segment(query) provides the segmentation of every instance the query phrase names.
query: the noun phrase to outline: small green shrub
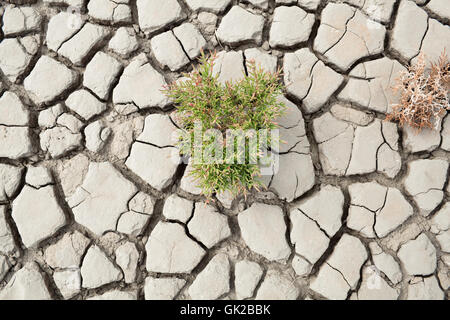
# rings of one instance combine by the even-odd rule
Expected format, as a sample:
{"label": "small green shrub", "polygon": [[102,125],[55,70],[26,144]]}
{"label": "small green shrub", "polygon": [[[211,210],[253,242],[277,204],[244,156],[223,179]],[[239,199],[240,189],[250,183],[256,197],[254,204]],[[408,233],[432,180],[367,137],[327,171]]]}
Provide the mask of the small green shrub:
{"label": "small green shrub", "polygon": [[[178,146],[182,154],[198,160],[197,155],[210,154],[221,161],[209,163],[198,161],[193,163],[191,174],[203,192],[205,196],[209,197],[214,193],[230,191],[234,194],[245,193],[252,188],[261,188],[260,169],[258,162],[262,152],[255,153],[249,152],[254,147],[259,148],[270,148],[273,142],[269,135],[264,144],[259,130],[264,129],[270,130],[279,128],[275,120],[283,114],[285,106],[277,100],[277,96],[282,93],[283,87],[279,82],[280,72],[272,73],[265,72],[250,61],[248,68],[248,75],[238,82],[228,82],[221,84],[213,73],[215,54],[208,58],[202,53],[199,66],[190,73],[183,75],[186,79],[171,84],[165,89],[165,93],[173,100],[177,108],[176,119],[185,131],[180,137]],[[215,147],[219,144],[226,145],[228,137],[228,143],[233,143],[234,154],[229,155],[225,150],[216,151]],[[230,141],[227,130],[250,132],[245,138],[240,137]],[[195,132],[196,124],[202,134],[202,144],[195,143]],[[206,135],[210,128],[219,133],[221,137]],[[245,143],[245,155],[237,147],[241,143]],[[243,163],[237,160],[246,159]],[[256,135],[258,139],[250,139]]]}

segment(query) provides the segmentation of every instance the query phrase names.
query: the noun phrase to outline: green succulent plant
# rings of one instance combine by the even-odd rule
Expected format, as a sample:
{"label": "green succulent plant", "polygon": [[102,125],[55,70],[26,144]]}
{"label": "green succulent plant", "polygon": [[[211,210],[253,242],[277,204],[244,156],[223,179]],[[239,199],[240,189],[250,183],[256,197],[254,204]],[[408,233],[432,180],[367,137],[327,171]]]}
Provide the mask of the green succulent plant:
{"label": "green succulent plant", "polygon": [[[247,64],[247,75],[238,81],[220,83],[213,71],[216,54],[208,56],[202,54],[197,67],[190,74],[184,74],[183,80],[172,83],[164,91],[174,102],[177,108],[176,119],[184,130],[184,134],[180,135],[178,146],[182,154],[198,160],[196,156],[208,154],[214,156],[215,162],[194,161],[190,173],[205,196],[209,197],[213,194],[229,191],[235,194],[244,193],[253,188],[259,189],[262,185],[260,171],[261,149],[270,149],[273,143],[271,135],[264,136],[261,132],[279,128],[276,120],[284,113],[285,105],[277,99],[284,89],[280,81],[280,70],[274,73],[266,72],[252,61]],[[226,145],[233,146],[234,153],[216,149],[219,144]],[[202,133],[200,146],[195,136],[196,128]],[[235,136],[229,135],[230,132],[241,133]],[[239,149],[244,143],[245,149]],[[211,135],[212,128],[215,133]],[[258,150],[255,154],[252,150]]]}

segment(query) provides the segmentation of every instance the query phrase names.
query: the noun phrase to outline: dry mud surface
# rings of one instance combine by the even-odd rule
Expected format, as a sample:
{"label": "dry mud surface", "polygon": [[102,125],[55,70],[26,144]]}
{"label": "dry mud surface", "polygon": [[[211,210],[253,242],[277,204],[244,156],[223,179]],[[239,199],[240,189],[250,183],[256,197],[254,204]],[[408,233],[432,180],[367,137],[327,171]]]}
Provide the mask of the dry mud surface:
{"label": "dry mud surface", "polygon": [[[390,89],[398,73],[415,61],[422,50],[429,61],[437,58],[445,47],[450,51],[449,0],[246,0],[19,0],[0,2],[0,299],[448,299],[450,253],[450,188],[449,184],[450,116],[445,117],[438,131],[424,130],[419,134],[382,120],[397,98]],[[288,107],[288,114],[279,120],[284,141],[280,155],[280,170],[266,180],[270,190],[235,199],[226,193],[207,203],[187,174],[189,166],[168,160],[175,148],[169,138],[176,127],[172,117],[174,106],[160,91],[162,86],[181,77],[181,73],[192,70],[201,49],[219,52],[214,71],[221,81],[237,80],[247,72],[247,62],[254,60],[269,72],[283,67],[283,80],[287,87],[285,97],[280,97]]]}

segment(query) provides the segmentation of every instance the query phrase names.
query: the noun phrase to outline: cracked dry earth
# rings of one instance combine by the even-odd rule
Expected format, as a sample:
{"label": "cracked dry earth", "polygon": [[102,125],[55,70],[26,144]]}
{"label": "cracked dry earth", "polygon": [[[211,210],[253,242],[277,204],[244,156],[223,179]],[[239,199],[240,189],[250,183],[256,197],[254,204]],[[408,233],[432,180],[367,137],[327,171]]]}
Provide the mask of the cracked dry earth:
{"label": "cracked dry earth", "polygon": [[[445,48],[450,49],[450,7],[447,0],[349,0],[341,1],[307,0],[25,0],[1,2],[0,73],[0,299],[447,299],[450,282],[450,195],[449,174],[450,144],[450,116],[446,115],[439,130],[416,133],[382,120],[397,98],[390,89],[397,74],[424,52],[429,60],[435,60]],[[266,181],[270,190],[234,199],[228,194],[220,194],[208,204],[188,175],[189,165],[175,164],[168,159],[174,148],[169,136],[177,127],[171,117],[175,107],[160,91],[162,86],[181,77],[181,72],[191,70],[201,49],[219,51],[214,71],[221,81],[236,80],[245,75],[247,61],[254,60],[268,71],[283,68],[288,112],[279,122],[284,141],[280,154],[280,170]]]}

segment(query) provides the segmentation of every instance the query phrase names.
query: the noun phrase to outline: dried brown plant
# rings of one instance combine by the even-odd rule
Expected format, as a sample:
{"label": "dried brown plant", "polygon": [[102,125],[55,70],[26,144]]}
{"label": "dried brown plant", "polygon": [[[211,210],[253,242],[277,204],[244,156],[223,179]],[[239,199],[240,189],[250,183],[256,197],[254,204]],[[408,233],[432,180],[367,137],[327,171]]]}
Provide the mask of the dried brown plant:
{"label": "dried brown plant", "polygon": [[393,88],[394,92],[400,95],[400,103],[396,104],[392,106],[392,112],[387,115],[386,120],[398,122],[400,126],[408,125],[419,131],[423,128],[427,128],[439,130],[441,121],[443,117],[450,108],[449,101],[450,77],[450,63],[444,50],[437,62],[432,62],[428,68],[423,52],[418,56],[417,63],[409,67],[407,71],[402,72],[396,80],[396,84]]}

